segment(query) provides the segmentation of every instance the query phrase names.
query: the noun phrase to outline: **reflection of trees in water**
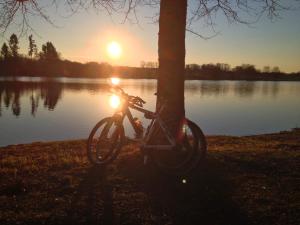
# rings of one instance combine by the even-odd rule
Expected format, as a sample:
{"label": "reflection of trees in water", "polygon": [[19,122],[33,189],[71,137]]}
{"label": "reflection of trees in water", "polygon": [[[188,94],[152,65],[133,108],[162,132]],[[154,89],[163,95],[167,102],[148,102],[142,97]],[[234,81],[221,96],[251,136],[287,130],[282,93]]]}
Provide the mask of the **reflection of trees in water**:
{"label": "reflection of trees in water", "polygon": [[156,89],[157,82],[152,80],[150,81],[147,80],[147,81],[142,82],[140,86],[136,87],[139,88],[141,88],[141,92],[143,95],[147,93],[153,94],[156,93],[157,90]]}
{"label": "reflection of trees in water", "polygon": [[228,93],[229,89],[229,85],[223,82],[203,82],[201,85],[201,94],[202,96],[207,95],[209,96],[214,95],[218,96],[220,95],[224,95]]}
{"label": "reflection of trees in water", "polygon": [[237,82],[236,82],[234,86],[234,93],[239,96],[242,97],[251,97],[256,90],[257,92],[257,86],[255,82],[241,81]]}
{"label": "reflection of trees in water", "polygon": [[189,94],[193,94],[200,93],[201,96],[224,96],[232,92],[236,95],[243,97],[246,97],[252,95],[255,90],[255,82],[248,82],[242,81],[238,82],[216,81],[202,81],[199,83],[188,83],[186,86],[189,93]]}
{"label": "reflection of trees in water", "polygon": [[93,93],[98,92],[100,90],[108,90],[108,84],[104,83],[61,83],[59,84],[63,85],[63,89],[73,91],[78,91],[87,90]]}
{"label": "reflection of trees in water", "polygon": [[260,82],[262,81],[257,82],[251,81],[240,81],[235,83],[235,94],[240,96],[241,97],[250,97],[254,95],[252,94],[256,94],[258,93],[264,96],[269,96],[275,97],[277,94],[279,90],[279,83],[275,81],[276,82],[270,82],[266,81]]}
{"label": "reflection of trees in water", "polygon": [[43,106],[49,110],[54,110],[62,96],[63,90],[77,91],[86,90],[93,92],[97,92],[100,90],[107,89],[107,84],[99,83],[64,83],[52,81],[51,80],[46,82],[30,82],[8,81],[0,82],[0,117],[2,114],[2,107],[3,103],[6,108],[10,108],[12,113],[16,116],[20,116],[22,104],[26,102],[19,100],[23,97],[29,96],[29,100],[31,108],[31,112],[32,116],[35,116],[41,101]]}
{"label": "reflection of trees in water", "polygon": [[279,86],[278,82],[264,82],[242,81],[188,81],[186,84],[186,92],[190,95],[196,95],[200,93],[201,96],[224,96],[230,93],[232,93],[237,96],[242,97],[249,97],[253,96],[253,94],[261,92],[262,95],[267,95],[271,94],[275,97],[279,90]]}
{"label": "reflection of trees in water", "polygon": [[4,101],[5,107],[9,108],[7,107],[9,107],[12,96],[12,94],[7,90],[5,90],[4,95]]}
{"label": "reflection of trees in water", "polygon": [[216,96],[223,95],[227,94],[230,89],[230,85],[229,87],[228,83],[211,81],[188,81],[185,86],[187,93],[192,95],[200,93],[201,96]]}
{"label": "reflection of trees in water", "polygon": [[11,108],[12,106],[12,111],[14,115],[19,116],[21,111],[20,100],[20,90],[18,89],[16,89],[14,95],[12,104]]}
{"label": "reflection of trees in water", "polygon": [[2,95],[3,91],[0,87],[0,116],[2,116]]}
{"label": "reflection of trees in water", "polygon": [[[49,110],[53,110],[61,96],[62,91],[63,87],[60,83],[39,83],[41,84],[36,83],[14,82],[0,82],[0,88],[1,98],[0,102],[4,102],[6,108],[11,108],[12,113],[16,116],[19,116],[21,112],[21,97],[26,96],[29,94],[29,98],[31,106],[31,113],[34,117],[36,114],[40,99],[44,101],[44,106],[48,108]],[[2,111],[2,103],[0,106]]]}
{"label": "reflection of trees in water", "polygon": [[[130,80],[125,80],[121,82],[121,85],[125,90],[129,88],[133,90],[139,90],[141,94],[141,95],[150,94],[150,95],[155,93],[156,91],[156,87],[157,83],[156,80],[150,79],[144,79],[140,80],[128,79]],[[136,94],[132,92],[129,94],[131,94],[135,95]],[[141,97],[143,97],[142,95]]]}
{"label": "reflection of trees in water", "polygon": [[40,88],[40,96],[44,101],[44,106],[50,110],[54,110],[55,107],[58,101],[61,97],[62,91],[62,87],[60,83],[49,83]]}
{"label": "reflection of trees in water", "polygon": [[279,83],[277,82],[264,82],[262,86],[262,91],[264,95],[271,95],[275,97],[277,94],[279,90]]}
{"label": "reflection of trees in water", "polygon": [[32,93],[30,97],[31,107],[31,113],[34,117],[36,114],[39,103],[40,96],[35,94],[34,94],[33,90]]}
{"label": "reflection of trees in water", "polygon": [[[36,115],[38,107],[42,105],[49,110],[54,110],[62,96],[63,90],[78,92],[83,90],[87,90],[92,93],[102,92],[107,91],[108,86],[106,82],[90,83],[65,83],[49,80],[46,82],[30,82],[8,81],[4,81],[0,82],[0,117],[2,114],[2,107],[10,108],[12,113],[17,116],[21,115],[21,110],[26,101],[21,101],[21,98],[28,96],[31,108],[32,117]],[[256,93],[258,93],[264,96],[270,95],[274,97],[276,96],[280,88],[280,82],[259,82],[237,81],[186,81],[185,88],[186,86],[186,96],[196,95],[200,95],[204,97],[209,96],[224,96],[231,93],[240,97],[249,97]],[[156,92],[156,80],[125,80],[121,84],[125,89],[130,88],[134,90],[139,89],[142,95]]]}

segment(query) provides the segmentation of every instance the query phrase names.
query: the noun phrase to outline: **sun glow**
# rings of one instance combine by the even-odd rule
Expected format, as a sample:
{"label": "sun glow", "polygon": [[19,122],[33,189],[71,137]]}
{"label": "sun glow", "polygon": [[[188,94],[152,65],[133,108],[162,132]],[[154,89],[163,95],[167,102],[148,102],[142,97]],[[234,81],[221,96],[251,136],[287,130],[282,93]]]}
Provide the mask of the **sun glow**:
{"label": "sun glow", "polygon": [[115,85],[119,85],[120,81],[120,79],[116,77],[113,77],[109,80],[111,80],[111,84]]}
{"label": "sun glow", "polygon": [[115,59],[120,58],[122,52],[122,48],[121,48],[120,44],[114,41],[110,42],[107,46],[107,51],[110,57]]}
{"label": "sun glow", "polygon": [[120,97],[116,95],[112,95],[110,98],[109,103],[110,101],[110,106],[115,109],[119,107],[121,103]]}

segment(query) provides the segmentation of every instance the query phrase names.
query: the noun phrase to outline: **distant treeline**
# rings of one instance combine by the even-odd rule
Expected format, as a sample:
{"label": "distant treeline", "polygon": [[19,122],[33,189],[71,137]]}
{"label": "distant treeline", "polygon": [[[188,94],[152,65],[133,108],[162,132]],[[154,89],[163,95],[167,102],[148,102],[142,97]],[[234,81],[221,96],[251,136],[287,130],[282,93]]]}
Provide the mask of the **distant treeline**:
{"label": "distant treeline", "polygon": [[205,64],[201,65],[195,64],[191,64],[186,66],[186,75],[185,73],[187,79],[212,80],[267,80],[290,81],[294,80],[296,81],[300,81],[300,72],[294,73],[287,73],[281,72],[278,67],[271,68],[267,66],[260,70],[256,69],[254,65],[246,64],[232,68],[227,64],[223,64],[219,63],[217,64]]}
{"label": "distant treeline", "polygon": [[[3,42],[0,54],[0,76],[19,76],[64,77],[104,78],[114,75],[129,78],[156,78],[156,68],[124,67],[114,67],[106,63],[89,62],[85,63],[74,62],[62,59],[59,52],[57,51],[52,42],[47,42],[43,44],[40,52],[31,34],[29,37],[28,52],[28,54],[19,54],[19,42],[16,34],[11,34],[8,44]],[[148,63],[146,66],[153,65]]]}
{"label": "distant treeline", "polygon": [[130,67],[121,66],[117,67],[114,67],[106,63],[101,63],[91,62],[83,64],[83,63],[68,61],[70,60],[37,60],[25,58],[20,58],[17,60],[4,60],[0,59],[0,76],[15,76],[48,77],[57,77],[90,78],[104,78],[109,77],[113,75],[122,77],[123,78],[143,78],[147,79],[152,78],[156,78],[157,69],[148,68]]}
{"label": "distant treeline", "polygon": [[[139,79],[157,78],[158,67],[158,63],[141,61],[141,67],[112,66],[107,63],[100,63],[94,62],[84,63],[74,62],[67,60],[63,60],[51,41],[43,44],[40,52],[31,34],[29,37],[28,51],[27,55],[19,53],[19,42],[16,35],[12,34],[8,43],[3,43],[0,54],[0,76],[28,76],[51,77],[73,77],[96,78],[103,78],[113,76],[119,76],[123,78],[132,78]],[[280,71],[278,67],[271,68],[266,66],[262,71],[256,69],[254,65],[245,64],[232,68],[227,64],[205,64],[204,65],[192,64],[187,65],[185,75],[186,79],[213,80],[296,80],[300,81],[300,72],[287,74]]]}

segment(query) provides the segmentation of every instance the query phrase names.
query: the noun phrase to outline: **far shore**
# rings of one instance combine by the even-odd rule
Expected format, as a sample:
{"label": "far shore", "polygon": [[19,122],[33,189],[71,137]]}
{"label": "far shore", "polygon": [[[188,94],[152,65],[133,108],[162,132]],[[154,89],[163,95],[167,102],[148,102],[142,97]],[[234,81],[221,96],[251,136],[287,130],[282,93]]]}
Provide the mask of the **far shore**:
{"label": "far shore", "polygon": [[[107,78],[113,76],[119,76],[120,78],[141,79],[157,79],[159,71],[157,63],[146,64],[140,67],[124,66],[113,66],[107,63],[90,62],[86,63],[75,62],[67,60],[57,59],[33,59],[21,57],[16,59],[12,58],[0,60],[0,76],[5,77],[9,76],[14,77],[26,76],[31,77],[37,77],[41,75],[46,78],[56,78],[60,77],[77,78]],[[187,80],[238,80],[261,81],[300,81],[300,71],[287,73],[288,72],[282,72],[278,67],[270,68],[268,66],[261,70],[257,69],[254,65],[247,64],[243,64],[239,66],[232,67],[227,64],[221,63],[211,64],[204,64],[200,65],[196,64],[187,64],[184,73],[184,78]]]}

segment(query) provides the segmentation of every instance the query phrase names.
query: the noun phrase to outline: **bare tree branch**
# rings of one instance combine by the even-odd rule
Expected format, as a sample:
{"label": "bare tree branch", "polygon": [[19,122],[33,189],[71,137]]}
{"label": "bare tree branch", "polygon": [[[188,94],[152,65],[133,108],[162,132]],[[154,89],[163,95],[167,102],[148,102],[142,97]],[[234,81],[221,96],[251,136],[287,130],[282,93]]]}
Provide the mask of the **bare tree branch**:
{"label": "bare tree branch", "polygon": [[[138,8],[141,6],[146,6],[159,9],[160,0],[66,0],[62,1],[54,0],[49,0],[49,6],[43,6],[39,0],[0,0],[0,32],[4,33],[11,24],[19,25],[22,33],[27,31],[28,29],[33,30],[31,26],[30,20],[35,17],[41,18],[48,23],[55,25],[46,13],[49,7],[53,7],[57,10],[60,8],[64,8],[71,13],[67,15],[63,15],[63,17],[69,17],[81,10],[86,10],[93,9],[97,13],[104,10],[109,15],[116,13],[120,13],[124,15],[122,23],[128,22],[132,23],[139,24],[138,13]],[[187,23],[187,31],[196,34],[200,37],[206,38],[205,36],[200,34],[192,29],[192,25],[199,21],[211,27],[214,34],[216,34],[214,21],[218,15],[222,15],[227,19],[228,23],[236,23],[249,24],[257,22],[264,15],[271,19],[278,18],[282,11],[291,9],[294,7],[292,6],[285,5],[283,0],[189,0],[189,17]],[[151,18],[157,20],[157,15]],[[294,2],[299,2],[299,0],[294,0]]]}
{"label": "bare tree branch", "polygon": [[204,36],[199,33],[196,32],[187,28],[186,31],[192,33],[192,34],[197,36],[205,40],[211,39],[212,38],[218,35],[220,33],[218,32],[210,36]]}

